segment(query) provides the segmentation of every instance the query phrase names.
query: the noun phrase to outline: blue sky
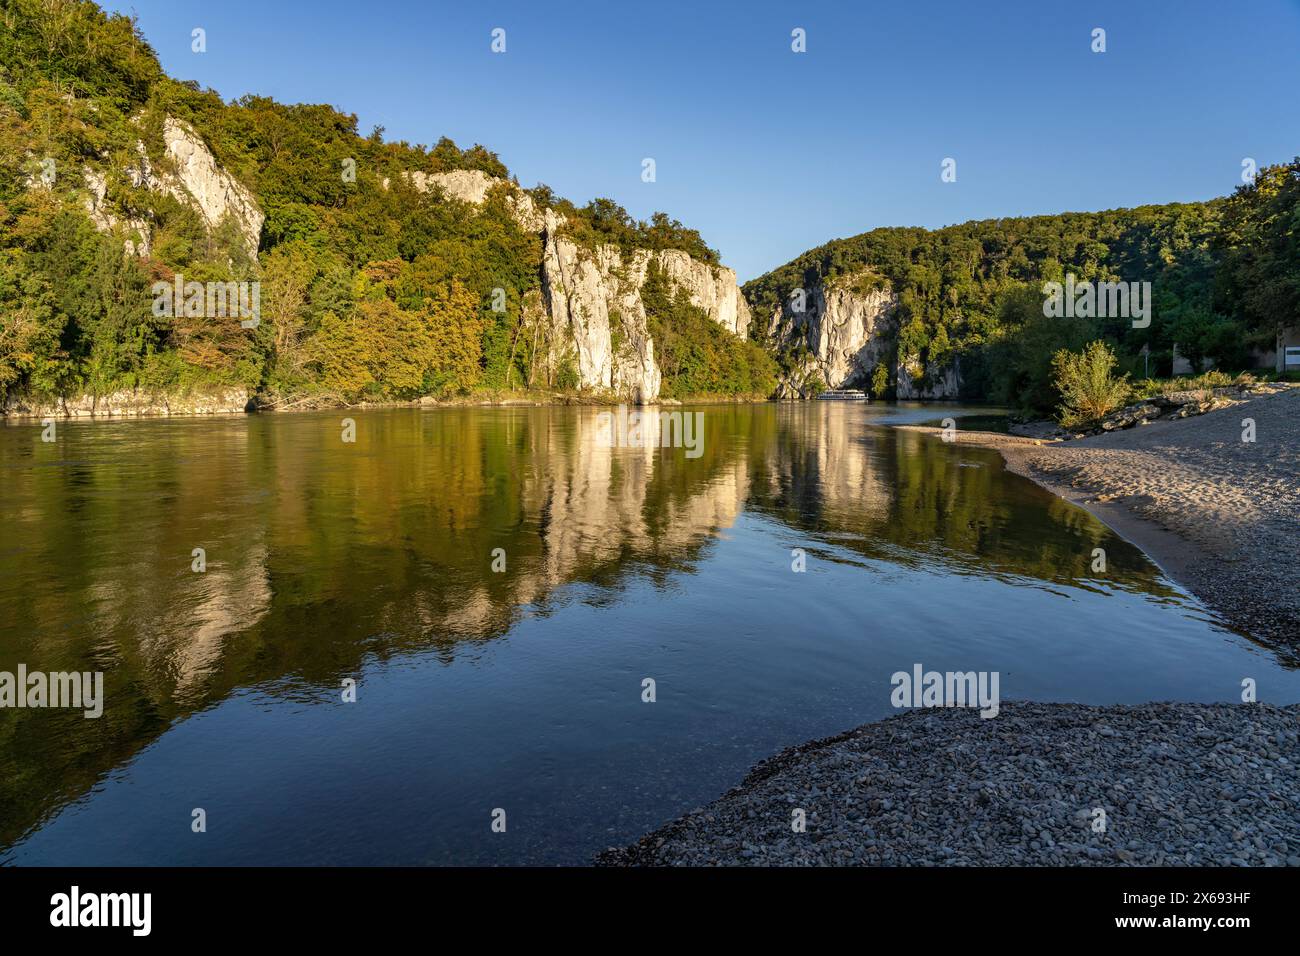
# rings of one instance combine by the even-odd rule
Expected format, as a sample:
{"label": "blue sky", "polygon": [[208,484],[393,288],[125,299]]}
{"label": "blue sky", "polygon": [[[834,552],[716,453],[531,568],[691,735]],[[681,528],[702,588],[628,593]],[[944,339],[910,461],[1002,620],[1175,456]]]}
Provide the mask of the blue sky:
{"label": "blue sky", "polygon": [[[287,102],[325,102],[357,115],[362,133],[382,124],[388,138],[431,144],[445,134],[464,147],[479,142],[498,153],[525,187],[542,181],[580,205],[597,194],[612,197],[641,219],[658,208],[698,229],[745,281],[829,240],[886,225],[940,226],[972,219],[1201,199],[1228,193],[1239,184],[1243,157],[1272,164],[1300,155],[1300,0],[1187,0],[943,2],[620,2],[511,3],[356,0],[130,0],[102,5],[135,16],[168,72],[233,97],[254,91]],[[190,51],[192,28],[207,30],[207,53]],[[791,52],[791,30],[806,29],[807,53]],[[506,30],[506,54],[491,53],[491,30]],[[957,160],[957,182],[940,182],[941,162]],[[1106,53],[1090,51],[1093,28],[1106,29]],[[641,182],[644,157],[656,159],[657,181]]]}

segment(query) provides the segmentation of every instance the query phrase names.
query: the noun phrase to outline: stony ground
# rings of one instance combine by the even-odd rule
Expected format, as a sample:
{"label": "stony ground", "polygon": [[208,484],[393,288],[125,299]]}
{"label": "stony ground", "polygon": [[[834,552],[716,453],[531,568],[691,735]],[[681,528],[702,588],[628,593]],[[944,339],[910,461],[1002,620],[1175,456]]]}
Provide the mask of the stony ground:
{"label": "stony ground", "polygon": [[[1271,646],[1295,649],[1300,640],[1300,387],[1182,420],[1156,423],[1073,441],[1043,443],[1013,436],[958,431],[957,440],[999,448],[1011,468],[1071,497],[1114,505],[1188,543],[1180,556],[1177,578],[1234,627]],[[1254,420],[1254,442],[1242,441],[1244,418]],[[1147,546],[1140,534],[1132,536],[1139,546]]]}
{"label": "stony ground", "polygon": [[[1157,704],[1105,707],[1064,704],[1004,703],[997,717],[985,720],[969,709],[918,710],[785,751],[755,767],[742,784],[708,806],[689,813],[628,847],[600,853],[597,863],[611,865],[1300,865],[1300,705],[1283,708],[1261,704]],[[806,814],[806,832],[793,831],[794,810]],[[1094,831],[1098,807],[1105,812],[1105,831]]]}

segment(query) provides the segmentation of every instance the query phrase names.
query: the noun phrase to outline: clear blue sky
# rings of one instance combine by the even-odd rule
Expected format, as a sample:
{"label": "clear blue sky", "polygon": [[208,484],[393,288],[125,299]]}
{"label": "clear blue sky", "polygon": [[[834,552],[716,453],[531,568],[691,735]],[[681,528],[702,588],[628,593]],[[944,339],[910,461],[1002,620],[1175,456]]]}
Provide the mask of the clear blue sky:
{"label": "clear blue sky", "polygon": [[[1236,188],[1244,156],[1272,164],[1300,155],[1300,0],[1058,0],[842,2],[518,2],[358,0],[130,0],[103,5],[135,15],[168,72],[233,97],[254,91],[287,102],[325,102],[357,115],[362,133],[382,124],[388,138],[428,144],[447,134],[463,147],[478,142],[497,152],[526,187],[541,181],[580,204],[597,195],[610,196],[642,219],[658,208],[698,229],[746,281],[830,239],[885,225],[939,226],[972,219],[1210,198]],[[191,53],[191,29],[207,30],[207,53]],[[957,183],[940,182],[943,158],[957,159]],[[1106,29],[1107,53],[1090,52],[1092,28]],[[791,29],[807,30],[807,53],[791,52]],[[506,29],[507,53],[492,54],[490,32]],[[641,182],[642,158],[657,160],[657,182]]]}

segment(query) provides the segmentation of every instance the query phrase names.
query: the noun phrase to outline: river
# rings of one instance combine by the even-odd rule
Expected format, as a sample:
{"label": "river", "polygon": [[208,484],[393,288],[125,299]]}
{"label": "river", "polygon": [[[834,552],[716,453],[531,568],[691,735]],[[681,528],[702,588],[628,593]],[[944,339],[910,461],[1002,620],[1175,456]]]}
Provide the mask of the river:
{"label": "river", "polygon": [[103,717],[66,709],[0,709],[0,862],[11,864],[412,864],[578,863],[715,797],[775,750],[893,714],[890,675],[899,670],[998,671],[1002,698],[1095,703],[1238,700],[1245,677],[1271,702],[1300,701],[1300,675],[1222,625],[1137,550],[1084,511],[1005,471],[997,453],[887,427],[989,410],[809,402],[672,409],[702,415],[699,447],[608,447],[598,408],[400,408],[201,419],[59,423],[51,443],[36,423],[0,427],[0,670],[103,672]]}

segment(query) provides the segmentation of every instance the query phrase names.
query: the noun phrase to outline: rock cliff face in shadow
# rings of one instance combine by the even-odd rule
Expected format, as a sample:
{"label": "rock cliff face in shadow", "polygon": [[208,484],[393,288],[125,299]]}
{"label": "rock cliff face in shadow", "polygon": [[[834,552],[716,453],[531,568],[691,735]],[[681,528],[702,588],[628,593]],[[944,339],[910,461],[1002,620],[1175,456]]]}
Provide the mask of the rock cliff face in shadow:
{"label": "rock cliff face in shadow", "polygon": [[780,348],[795,349],[802,357],[788,383],[801,393],[814,380],[830,388],[861,387],[868,385],[877,364],[888,359],[897,326],[896,317],[897,299],[887,287],[861,291],[845,281],[819,282],[801,294],[787,298],[768,320],[768,339]]}
{"label": "rock cliff face in shadow", "polygon": [[914,356],[902,354],[898,347],[899,300],[887,281],[868,271],[815,279],[807,288],[790,289],[766,320],[766,339],[774,349],[792,356],[791,367],[780,386],[779,397],[808,397],[819,388],[870,388],[876,367],[885,364],[899,400],[957,399],[962,384],[958,364],[921,366]]}

